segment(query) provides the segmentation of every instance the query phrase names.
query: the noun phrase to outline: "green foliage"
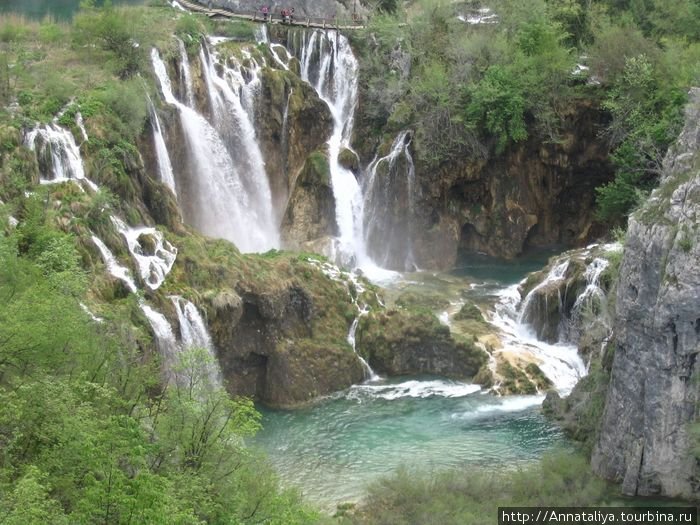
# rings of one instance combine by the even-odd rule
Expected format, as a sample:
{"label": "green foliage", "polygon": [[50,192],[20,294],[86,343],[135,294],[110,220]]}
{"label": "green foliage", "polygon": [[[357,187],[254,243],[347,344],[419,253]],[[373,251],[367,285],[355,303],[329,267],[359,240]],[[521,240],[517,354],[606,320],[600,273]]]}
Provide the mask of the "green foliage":
{"label": "green foliage", "polygon": [[109,52],[114,70],[121,78],[128,78],[140,71],[144,61],[144,55],[142,45],[142,34],[136,30],[136,23],[131,19],[133,15],[131,11],[118,10],[113,7],[110,2],[105,2],[102,8],[96,8],[89,4],[83,4],[79,13],[74,19],[74,40],[77,45],[93,45],[97,43],[101,49]]}
{"label": "green foliage", "polygon": [[604,107],[610,111],[613,119],[606,132],[615,148],[612,158],[617,167],[616,179],[597,190],[598,214],[600,219],[617,224],[622,223],[633,208],[655,185],[662,166],[663,157],[668,146],[679,132],[681,123],[681,109],[685,100],[684,93],[661,77],[663,69],[661,64],[652,62],[648,56],[641,54],[627,59],[623,71],[617,78],[604,102]]}
{"label": "green foliage", "polygon": [[580,506],[598,504],[605,500],[605,485],[593,475],[584,457],[567,451],[545,456],[541,462],[506,473],[495,473],[486,469],[456,470],[433,474],[401,469],[395,474],[371,485],[367,499],[361,510],[350,518],[350,523],[383,524],[439,523],[443,525],[462,524],[484,525],[494,523],[497,506]]}

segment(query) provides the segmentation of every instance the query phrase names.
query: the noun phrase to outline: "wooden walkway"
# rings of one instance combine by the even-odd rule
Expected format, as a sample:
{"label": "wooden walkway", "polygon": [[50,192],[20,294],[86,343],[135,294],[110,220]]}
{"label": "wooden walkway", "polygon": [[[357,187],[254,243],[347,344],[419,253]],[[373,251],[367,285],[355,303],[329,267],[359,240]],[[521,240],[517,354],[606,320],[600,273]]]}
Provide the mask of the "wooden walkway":
{"label": "wooden walkway", "polygon": [[210,8],[198,3],[188,0],[174,0],[181,5],[191,11],[202,13],[210,17],[223,17],[231,19],[238,19],[261,23],[283,24],[292,26],[321,29],[328,29],[340,31],[362,29],[365,27],[360,20],[351,21],[347,21],[336,19],[314,18],[307,17],[301,18],[295,18],[291,21],[283,22],[281,14],[272,14],[269,16],[270,20],[264,20],[262,13],[258,11],[250,13],[238,13],[222,8]]}

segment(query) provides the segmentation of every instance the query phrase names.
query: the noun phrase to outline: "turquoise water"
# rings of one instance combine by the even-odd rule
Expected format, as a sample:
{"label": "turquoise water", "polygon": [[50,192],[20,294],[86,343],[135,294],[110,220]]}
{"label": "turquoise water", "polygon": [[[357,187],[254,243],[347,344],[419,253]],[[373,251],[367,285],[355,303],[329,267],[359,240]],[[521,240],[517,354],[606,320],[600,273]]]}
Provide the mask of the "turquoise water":
{"label": "turquoise water", "polygon": [[[70,20],[78,9],[81,0],[2,0],[0,3],[0,14],[5,13],[17,13],[33,19],[40,20],[48,16],[57,20],[67,21]],[[145,0],[113,0],[113,5],[122,4],[129,4],[133,5],[145,3]]]}
{"label": "turquoise water", "polygon": [[471,255],[461,257],[457,262],[451,274],[457,276],[470,278],[475,280],[492,281],[505,285],[514,284],[518,282],[528,273],[542,269],[547,263],[549,258],[560,253],[562,249],[552,248],[553,249],[533,252],[511,260],[501,259],[483,255]]}
{"label": "turquoise water", "polygon": [[423,469],[467,468],[510,469],[537,459],[546,451],[565,444],[562,433],[546,421],[539,411],[540,396],[524,396],[501,398],[475,391],[478,387],[428,378],[358,386],[314,406],[294,411],[275,411],[263,409],[263,428],[255,442],[264,449],[285,483],[299,485],[308,500],[330,509],[340,502],[360,500],[369,482],[402,466]]}
{"label": "turquoise water", "polygon": [[[339,502],[360,500],[370,482],[403,466],[425,470],[484,467],[490,469],[510,469],[538,459],[548,450],[568,444],[558,428],[548,422],[539,412],[543,396],[498,397],[481,392],[478,386],[432,378],[403,378],[357,386],[321,401],[314,406],[294,411],[279,411],[262,408],[263,429],[255,441],[267,453],[284,483],[301,487],[307,499],[331,510]],[[530,271],[541,269],[553,252],[544,252],[511,261],[478,256],[461,259],[457,269],[449,274],[420,273],[408,275],[389,286],[396,291],[408,289],[429,294],[437,293],[455,305],[466,296],[493,303],[503,288],[519,281]]]}

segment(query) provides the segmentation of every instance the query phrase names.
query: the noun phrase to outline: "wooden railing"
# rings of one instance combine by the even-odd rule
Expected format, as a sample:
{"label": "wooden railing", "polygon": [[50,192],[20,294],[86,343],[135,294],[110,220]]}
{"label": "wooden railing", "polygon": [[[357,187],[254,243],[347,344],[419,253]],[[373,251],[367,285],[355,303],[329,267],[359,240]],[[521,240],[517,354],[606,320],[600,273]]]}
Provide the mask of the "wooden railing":
{"label": "wooden railing", "polygon": [[364,28],[364,21],[359,17],[354,17],[350,19],[337,18],[305,17],[294,15],[285,21],[280,13],[271,13],[266,16],[261,11],[247,12],[234,12],[228,9],[204,6],[200,3],[189,0],[175,0],[184,7],[192,11],[199,12],[211,17],[219,16],[223,17],[241,19],[261,23],[266,23],[287,24],[293,26],[306,27],[322,29],[345,30],[355,30]]}

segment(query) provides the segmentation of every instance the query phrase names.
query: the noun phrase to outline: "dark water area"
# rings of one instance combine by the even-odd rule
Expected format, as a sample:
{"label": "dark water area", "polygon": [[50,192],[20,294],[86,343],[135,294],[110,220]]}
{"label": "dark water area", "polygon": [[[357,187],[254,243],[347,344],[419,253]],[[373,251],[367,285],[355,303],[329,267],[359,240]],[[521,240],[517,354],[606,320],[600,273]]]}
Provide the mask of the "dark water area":
{"label": "dark water area", "polygon": [[[80,0],[0,0],[0,14],[18,14],[34,20],[41,20],[47,17],[52,18],[58,21],[70,21],[79,8]],[[112,0],[113,5],[138,5],[146,3],[146,0]],[[103,1],[98,1],[97,4],[101,5]]]}
{"label": "dark water area", "polygon": [[468,278],[481,281],[494,281],[504,285],[516,284],[525,277],[528,273],[540,270],[546,265],[550,257],[561,254],[563,247],[551,247],[553,248],[533,251],[513,259],[506,259],[478,254],[461,255],[457,261],[454,268],[450,273],[455,276]]}

